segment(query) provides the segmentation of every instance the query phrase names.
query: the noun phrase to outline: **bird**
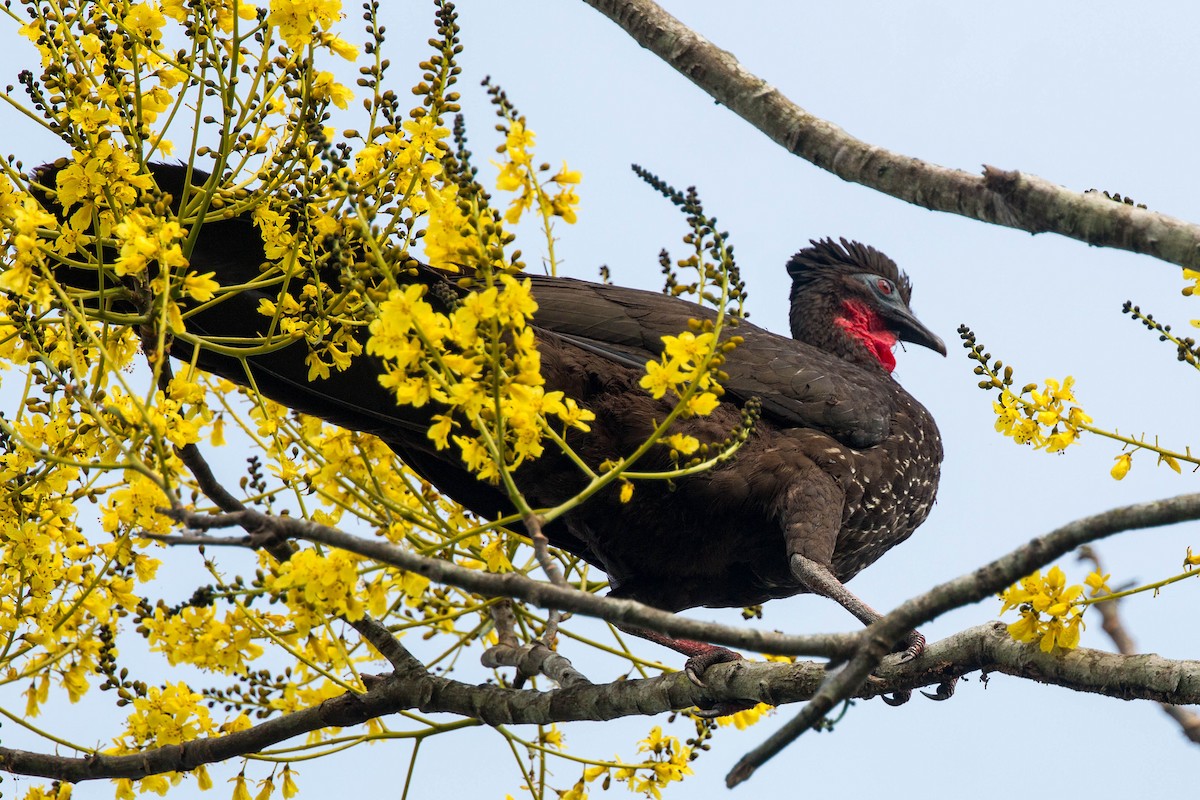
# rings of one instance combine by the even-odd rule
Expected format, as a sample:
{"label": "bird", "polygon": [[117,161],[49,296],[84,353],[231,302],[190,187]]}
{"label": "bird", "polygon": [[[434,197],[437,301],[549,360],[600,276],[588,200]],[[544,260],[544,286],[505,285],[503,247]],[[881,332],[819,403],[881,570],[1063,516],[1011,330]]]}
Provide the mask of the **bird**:
{"label": "bird", "polygon": [[[826,596],[868,625],[881,616],[844,584],[904,540],[926,519],[936,499],[943,450],[933,416],[894,379],[896,345],[905,341],[946,355],[946,345],[910,310],[911,283],[891,259],[873,247],[844,239],[815,239],[788,260],[790,338],[740,320],[735,331],[740,340],[721,365],[723,394],[712,414],[679,421],[680,430],[704,441],[718,441],[743,420],[747,408],[757,406],[759,416],[735,455],[702,473],[670,481],[639,482],[632,497],[621,498],[618,486],[610,486],[544,528],[549,542],[607,573],[611,594],[672,612],[699,607],[747,607],[804,592]],[[594,413],[590,432],[572,431],[569,442],[592,467],[632,452],[671,409],[668,398],[655,399],[639,385],[648,361],[659,359],[665,337],[688,329],[689,320],[713,319],[714,311],[666,294],[569,278],[527,274],[537,306],[532,325],[547,391],[560,391]],[[247,364],[258,392],[296,411],[381,438],[415,473],[473,512],[489,519],[513,511],[502,487],[476,479],[453,450],[438,450],[426,435],[436,406],[400,406],[379,381],[382,364],[366,352],[329,378],[309,380],[306,346],[301,341],[242,361],[213,349],[176,346],[172,354],[241,385],[248,385]],[[205,221],[188,257],[193,271],[212,272],[223,286],[252,284],[266,258],[262,236],[248,214]],[[278,288],[251,285],[185,316],[189,332],[212,338],[261,337],[268,320],[256,311],[262,299],[278,300]],[[548,447],[545,455],[515,469],[514,481],[533,507],[554,507],[587,483],[567,458]],[[634,633],[687,655],[687,672],[698,684],[710,665],[741,657],[723,647],[636,629]],[[210,176],[181,165],[151,164],[148,171],[177,209],[189,181],[202,186]],[[464,295],[454,275],[420,264],[410,279],[426,284],[430,300]],[[46,209],[65,219],[54,190],[63,161],[33,171],[33,189]],[[58,277],[65,285],[96,288],[96,272],[63,266]],[[671,469],[668,447],[657,447],[638,466],[638,470]],[[925,640],[915,630],[896,647],[910,659],[922,653]]]}

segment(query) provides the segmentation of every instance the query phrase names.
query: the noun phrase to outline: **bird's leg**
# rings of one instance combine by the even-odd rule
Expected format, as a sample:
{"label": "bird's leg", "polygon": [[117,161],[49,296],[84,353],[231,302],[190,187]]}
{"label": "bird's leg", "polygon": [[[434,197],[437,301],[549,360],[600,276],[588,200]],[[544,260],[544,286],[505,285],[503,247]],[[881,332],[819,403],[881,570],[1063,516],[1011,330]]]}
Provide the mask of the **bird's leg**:
{"label": "bird's leg", "polygon": [[727,648],[694,640],[677,638],[651,630],[632,626],[618,625],[619,629],[625,632],[671,649],[689,657],[683,669],[690,680],[701,688],[705,687],[702,677],[704,672],[712,665],[743,659],[741,655]]}
{"label": "bird's leg", "polygon": [[[810,469],[795,476],[785,498],[785,540],[791,573],[808,591],[831,599],[840,604],[867,626],[882,618],[880,614],[848,590],[831,569],[841,527],[845,496],[843,489],[828,475],[817,469]],[[905,639],[904,660],[916,658],[925,649],[925,638],[916,631],[911,631]]]}
{"label": "bird's leg", "polygon": [[[672,637],[668,635],[642,628],[618,624],[619,629],[625,632],[663,646],[688,656],[684,669],[686,676],[696,685],[704,689],[703,674],[708,668],[716,664],[739,660],[743,658],[740,654],[727,648],[699,641]],[[731,715],[755,707],[758,701],[740,701],[733,700],[719,702],[709,706],[698,707],[695,716],[708,719]]]}
{"label": "bird's leg", "polygon": [[[834,576],[830,568],[795,552],[790,559],[791,570],[794,576],[808,588],[810,592],[832,599],[851,613],[865,625],[871,625],[883,616],[851,592]],[[925,637],[915,630],[909,632],[904,641],[903,661],[916,658],[924,651],[926,642]]]}

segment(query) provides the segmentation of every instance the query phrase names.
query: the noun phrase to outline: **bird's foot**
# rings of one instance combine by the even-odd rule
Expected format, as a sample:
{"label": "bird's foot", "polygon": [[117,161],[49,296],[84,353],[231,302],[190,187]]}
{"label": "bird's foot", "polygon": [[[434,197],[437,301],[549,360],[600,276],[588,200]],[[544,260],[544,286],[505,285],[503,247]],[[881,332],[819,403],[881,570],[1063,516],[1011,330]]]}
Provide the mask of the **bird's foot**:
{"label": "bird's foot", "polygon": [[[946,679],[939,684],[934,692],[921,691],[921,694],[933,701],[942,701],[950,699],[954,694],[958,677]],[[889,695],[885,694],[880,696],[884,703],[894,707],[906,704],[911,698],[913,691],[906,689],[896,691]]]}
{"label": "bird's foot", "polygon": [[698,718],[710,720],[733,715],[756,707],[759,703],[752,701],[722,701],[709,706],[699,706],[691,713]]}
{"label": "bird's foot", "polygon": [[923,691],[921,693],[926,697],[935,701],[942,701],[950,699],[954,694],[958,678],[954,677],[942,681],[932,693]]}
{"label": "bird's foot", "polygon": [[[685,664],[684,671],[691,682],[701,688],[706,687],[702,677],[708,669],[717,664],[743,660],[743,655],[726,648],[712,645],[704,645],[707,649],[690,656]],[[750,701],[729,700],[713,703],[712,705],[698,706],[694,714],[701,719],[713,719],[732,715],[756,706],[758,702]]]}
{"label": "bird's foot", "polygon": [[704,688],[703,674],[713,665],[744,659],[742,655],[726,648],[713,645],[704,645],[705,649],[690,655],[685,665],[684,670],[687,676],[696,686]]}

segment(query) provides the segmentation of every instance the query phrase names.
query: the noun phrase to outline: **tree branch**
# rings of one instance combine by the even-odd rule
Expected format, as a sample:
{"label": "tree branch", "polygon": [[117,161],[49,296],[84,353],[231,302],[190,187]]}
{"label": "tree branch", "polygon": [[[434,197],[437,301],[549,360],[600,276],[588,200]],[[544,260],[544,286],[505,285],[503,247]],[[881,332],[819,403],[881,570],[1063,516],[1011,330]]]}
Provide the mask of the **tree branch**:
{"label": "tree branch", "polygon": [[792,153],[837,176],[919,206],[1035,233],[1054,232],[1089,244],[1133,251],[1186,267],[1200,266],[1200,225],[1110,200],[1101,194],[1073,192],[1036,176],[986,166],[982,176],[933,164],[869,144],[796,105],[773,86],[749,72],[730,53],[714,45],[649,0],[583,0],[625,30],[639,44],[657,55],[703,90]]}
{"label": "tree branch", "polygon": [[[119,778],[137,779],[167,772],[184,772],[206,764],[243,756],[325,727],[347,727],[402,710],[456,714],[490,724],[543,724],[655,714],[718,701],[747,700],[781,705],[812,698],[829,676],[824,664],[809,662],[791,664],[739,661],[712,666],[705,674],[706,688],[697,687],[682,673],[596,685],[584,685],[542,692],[463,683],[434,675],[415,664],[371,680],[366,693],[349,693],[232,734],[147,750],[133,755],[66,757],[0,747],[0,771],[73,782]],[[1011,639],[1002,623],[990,623],[967,630],[930,645],[922,659],[882,666],[852,696],[866,698],[938,684],[947,678],[978,671],[1002,673],[1077,690],[1124,699],[1140,698],[1179,704],[1200,702],[1200,661],[1176,661],[1153,655],[1126,656],[1081,648],[1056,656]]]}

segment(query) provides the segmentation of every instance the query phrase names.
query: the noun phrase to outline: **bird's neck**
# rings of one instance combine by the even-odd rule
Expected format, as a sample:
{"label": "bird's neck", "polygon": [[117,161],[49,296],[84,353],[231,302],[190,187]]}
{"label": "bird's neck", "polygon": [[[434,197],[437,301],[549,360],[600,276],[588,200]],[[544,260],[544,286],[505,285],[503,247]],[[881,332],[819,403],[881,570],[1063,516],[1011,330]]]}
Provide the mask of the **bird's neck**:
{"label": "bird's neck", "polygon": [[877,313],[861,301],[851,299],[841,302],[845,316],[836,316],[834,322],[853,338],[859,341],[889,374],[896,368],[896,361],[893,350],[898,340],[896,335],[888,328]]}

